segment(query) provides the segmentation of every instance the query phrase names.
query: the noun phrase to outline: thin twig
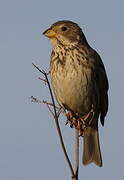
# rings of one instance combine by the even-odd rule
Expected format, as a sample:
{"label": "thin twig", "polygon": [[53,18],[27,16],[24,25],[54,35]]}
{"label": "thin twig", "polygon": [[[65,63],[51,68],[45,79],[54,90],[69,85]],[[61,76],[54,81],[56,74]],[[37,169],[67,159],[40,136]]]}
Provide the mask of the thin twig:
{"label": "thin twig", "polygon": [[46,85],[46,79],[44,79],[40,77],[38,79],[44,82],[45,82]]}
{"label": "thin twig", "polygon": [[52,91],[48,78],[48,72],[47,74],[44,70],[40,70],[39,67],[38,67],[33,63],[32,63],[35,68],[45,76],[46,82],[48,85],[49,90],[53,105],[54,113],[54,117],[56,126],[60,141],[61,146],[63,151],[69,167],[71,172],[72,178],[72,179],[76,178],[74,171],[72,167],[72,165],[67,153],[64,143],[61,131],[59,124],[58,117],[56,109],[56,107]]}
{"label": "thin twig", "polygon": [[49,105],[47,104],[46,103],[48,110],[49,108],[50,113],[52,114],[53,118],[55,118],[54,114]]}
{"label": "thin twig", "polygon": [[74,162],[75,162],[74,168],[74,172],[77,180],[78,180],[78,176],[79,164],[79,133],[77,129],[75,129],[75,152],[74,156],[75,154],[74,160],[75,158]]}
{"label": "thin twig", "polygon": [[[54,118],[54,114],[51,108],[49,107],[52,106],[53,108],[54,105],[53,104],[48,102],[44,100],[42,101],[33,96],[30,97],[32,102],[43,104],[47,104],[46,105],[48,109]],[[65,116],[65,112],[64,109],[63,109],[60,107],[55,106],[55,107],[57,111],[57,115],[58,119],[60,115],[62,112]]]}
{"label": "thin twig", "polygon": [[[42,104],[46,104],[50,106],[53,106],[53,104],[44,100],[42,101],[33,96],[30,97],[32,102],[34,102]],[[55,108],[59,110],[60,112],[60,108],[56,106]],[[61,112],[63,112],[62,110]]]}

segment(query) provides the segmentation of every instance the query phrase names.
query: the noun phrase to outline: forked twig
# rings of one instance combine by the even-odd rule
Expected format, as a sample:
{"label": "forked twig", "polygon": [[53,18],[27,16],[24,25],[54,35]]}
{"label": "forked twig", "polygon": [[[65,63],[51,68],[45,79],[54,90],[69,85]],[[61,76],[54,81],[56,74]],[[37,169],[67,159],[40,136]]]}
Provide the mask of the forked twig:
{"label": "forked twig", "polygon": [[[51,87],[49,81],[48,77],[48,73],[47,73],[43,70],[42,70],[37,66],[33,63],[32,63],[35,68],[41,73],[44,75],[44,79],[40,78],[40,80],[42,80],[46,83],[47,83],[51,98],[52,102],[53,103],[49,103],[45,101],[40,101],[36,99],[38,98],[32,99],[39,103],[45,103],[47,106],[50,112],[53,116],[55,121],[56,126],[60,141],[61,146],[65,156],[67,162],[71,172],[72,178],[74,180],[78,180],[78,174],[79,158],[79,139],[78,132],[79,131],[75,130],[75,165],[73,170],[73,168],[70,160],[67,153],[64,143],[60,127],[58,119],[61,112],[61,109],[57,107],[56,107],[54,98]],[[50,106],[53,106],[53,112],[50,107]],[[33,97],[34,96],[30,97],[33,98]]]}

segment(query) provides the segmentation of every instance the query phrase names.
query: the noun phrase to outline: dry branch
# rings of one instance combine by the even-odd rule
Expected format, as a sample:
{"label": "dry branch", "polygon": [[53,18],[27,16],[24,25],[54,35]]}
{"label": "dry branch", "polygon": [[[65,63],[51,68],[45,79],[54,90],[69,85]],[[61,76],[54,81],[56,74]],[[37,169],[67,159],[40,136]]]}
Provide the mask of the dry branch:
{"label": "dry branch", "polygon": [[[59,123],[59,119],[58,119],[61,112],[63,112],[65,115],[65,111],[61,110],[63,109],[58,107],[55,105],[55,102],[51,87],[48,77],[49,73],[47,73],[43,70],[42,70],[37,66],[33,63],[32,63],[35,68],[45,77],[43,78],[38,78],[47,84],[50,94],[52,102],[53,103],[49,103],[46,101],[41,101],[36,98],[35,98],[32,96],[31,95],[32,102],[42,103],[46,104],[50,112],[54,118],[58,134],[61,146],[65,156],[68,166],[70,170],[71,174],[73,180],[78,180],[78,175],[79,159],[79,137],[78,132],[79,131],[75,130],[75,161],[74,170],[71,163],[71,162],[69,158],[65,147],[64,142],[61,131]],[[51,106],[53,109],[53,110],[50,108]]]}

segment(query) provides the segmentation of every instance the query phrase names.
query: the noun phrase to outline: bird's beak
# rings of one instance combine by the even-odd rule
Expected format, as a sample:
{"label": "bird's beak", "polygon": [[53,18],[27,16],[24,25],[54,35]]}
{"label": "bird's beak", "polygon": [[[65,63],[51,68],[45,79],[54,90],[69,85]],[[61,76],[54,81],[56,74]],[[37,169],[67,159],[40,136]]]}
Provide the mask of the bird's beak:
{"label": "bird's beak", "polygon": [[47,30],[43,32],[43,36],[44,35],[49,38],[55,37],[56,35],[56,33],[50,28],[48,29]]}

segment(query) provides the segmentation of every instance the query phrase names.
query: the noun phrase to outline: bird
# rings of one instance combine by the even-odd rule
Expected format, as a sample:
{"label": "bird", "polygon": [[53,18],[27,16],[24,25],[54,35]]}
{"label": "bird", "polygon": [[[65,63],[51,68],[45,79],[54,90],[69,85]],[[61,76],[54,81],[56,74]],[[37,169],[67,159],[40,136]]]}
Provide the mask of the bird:
{"label": "bird", "polygon": [[50,74],[53,91],[59,106],[67,111],[67,118],[71,125],[81,131],[83,138],[83,153],[82,164],[87,165],[93,163],[100,167],[103,165],[99,138],[98,125],[99,119],[103,127],[104,125],[105,117],[107,113],[108,109],[108,91],[109,87],[108,78],[106,72],[105,67],[99,54],[89,44],[82,30],[78,24],[69,20],[62,20],[54,23],[46,30],[42,33],[51,41],[52,49],[50,63]]}

